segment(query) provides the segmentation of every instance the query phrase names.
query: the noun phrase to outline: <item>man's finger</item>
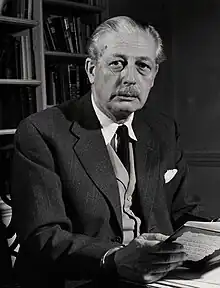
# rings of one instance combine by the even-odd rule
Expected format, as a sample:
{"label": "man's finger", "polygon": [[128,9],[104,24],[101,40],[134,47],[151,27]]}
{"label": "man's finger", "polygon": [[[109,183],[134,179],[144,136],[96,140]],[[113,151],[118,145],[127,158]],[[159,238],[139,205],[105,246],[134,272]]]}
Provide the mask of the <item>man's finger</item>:
{"label": "man's finger", "polygon": [[182,252],[178,253],[170,254],[156,254],[153,260],[153,264],[160,265],[160,264],[162,265],[166,264],[182,262],[187,260],[187,256],[186,253]]}
{"label": "man's finger", "polygon": [[161,242],[166,240],[170,237],[169,236],[159,233],[144,233],[139,236],[140,237],[141,237],[145,240],[152,240],[161,241]]}
{"label": "man's finger", "polygon": [[165,264],[155,264],[153,265],[151,270],[152,270],[151,274],[162,274],[167,273],[175,269],[183,264],[183,262],[182,261],[178,261],[180,262]]}

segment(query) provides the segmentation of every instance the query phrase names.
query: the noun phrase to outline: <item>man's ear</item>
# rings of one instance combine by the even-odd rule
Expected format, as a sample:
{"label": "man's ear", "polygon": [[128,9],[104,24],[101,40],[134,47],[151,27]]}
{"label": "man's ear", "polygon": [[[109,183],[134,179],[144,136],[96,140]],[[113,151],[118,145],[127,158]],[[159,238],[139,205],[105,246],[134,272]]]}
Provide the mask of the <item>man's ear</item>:
{"label": "man's ear", "polygon": [[153,77],[151,85],[152,88],[154,86],[154,82],[157,74],[159,70],[159,64],[156,64],[156,65]]}
{"label": "man's ear", "polygon": [[94,82],[95,73],[95,69],[96,65],[95,66],[95,61],[90,58],[86,58],[85,63],[85,70],[89,79],[90,83],[93,84]]}

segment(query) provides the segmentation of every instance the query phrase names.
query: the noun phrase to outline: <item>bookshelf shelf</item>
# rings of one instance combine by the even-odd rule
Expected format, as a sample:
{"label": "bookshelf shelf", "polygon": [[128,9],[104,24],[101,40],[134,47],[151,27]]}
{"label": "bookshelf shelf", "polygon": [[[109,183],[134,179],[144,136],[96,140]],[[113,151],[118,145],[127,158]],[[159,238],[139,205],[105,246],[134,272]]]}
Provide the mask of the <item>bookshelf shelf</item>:
{"label": "bookshelf shelf", "polygon": [[77,54],[64,52],[52,51],[45,51],[45,54],[46,60],[50,61],[59,61],[57,62],[64,61],[72,61],[81,60],[85,60],[85,58],[89,55],[83,54]]}
{"label": "bookshelf shelf", "polygon": [[15,33],[23,30],[32,28],[37,26],[38,24],[38,22],[34,20],[23,19],[14,17],[2,16],[0,16],[0,21],[1,31],[7,31],[7,33]]}
{"label": "bookshelf shelf", "polygon": [[75,9],[79,10],[83,10],[89,12],[99,13],[104,11],[104,9],[103,7],[88,5],[90,4],[78,3],[73,1],[59,0],[44,0],[43,2],[44,4],[53,7],[51,6],[58,8],[60,7],[65,8]]}
{"label": "bookshelf shelf", "polygon": [[0,85],[14,85],[25,86],[29,86],[36,87],[41,85],[41,81],[36,80],[32,80],[16,79],[0,79]]}
{"label": "bookshelf shelf", "polygon": [[0,129],[0,136],[5,135],[11,135],[15,134],[16,130],[17,129]]}

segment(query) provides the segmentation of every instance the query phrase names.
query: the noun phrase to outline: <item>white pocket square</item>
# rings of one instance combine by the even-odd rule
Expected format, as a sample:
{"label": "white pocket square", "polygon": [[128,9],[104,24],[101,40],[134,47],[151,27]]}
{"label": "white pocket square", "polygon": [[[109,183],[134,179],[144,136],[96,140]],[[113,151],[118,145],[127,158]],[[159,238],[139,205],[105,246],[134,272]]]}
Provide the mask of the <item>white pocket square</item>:
{"label": "white pocket square", "polygon": [[165,183],[167,183],[171,181],[178,171],[177,169],[170,169],[172,170],[167,170],[165,174],[164,175]]}

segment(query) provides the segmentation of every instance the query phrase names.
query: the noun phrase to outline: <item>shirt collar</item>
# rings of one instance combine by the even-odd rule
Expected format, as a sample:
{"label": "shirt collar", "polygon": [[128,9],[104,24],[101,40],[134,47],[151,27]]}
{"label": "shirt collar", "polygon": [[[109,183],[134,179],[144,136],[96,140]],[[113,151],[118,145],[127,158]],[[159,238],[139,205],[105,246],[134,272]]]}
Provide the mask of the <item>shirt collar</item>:
{"label": "shirt collar", "polygon": [[[106,145],[109,144],[115,133],[117,129],[120,124],[116,123],[102,112],[97,106],[94,100],[94,96],[92,92],[91,94],[91,98],[93,107],[97,117],[101,125],[101,131],[103,135]],[[137,139],[133,130],[132,126],[132,122],[134,117],[134,113],[132,113],[123,124],[127,126],[128,128],[128,133],[130,138],[136,141],[137,141]]]}

